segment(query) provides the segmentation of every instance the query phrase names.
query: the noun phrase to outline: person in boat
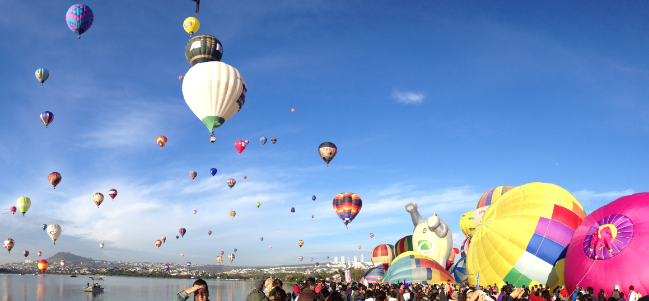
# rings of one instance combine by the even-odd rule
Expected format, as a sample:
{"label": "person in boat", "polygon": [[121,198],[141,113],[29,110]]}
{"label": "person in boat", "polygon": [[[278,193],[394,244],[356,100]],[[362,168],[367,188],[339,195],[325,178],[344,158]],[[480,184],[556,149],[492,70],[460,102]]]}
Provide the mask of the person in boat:
{"label": "person in boat", "polygon": [[189,294],[194,293],[194,301],[209,301],[208,296],[209,298],[209,294],[208,287],[206,281],[202,279],[199,279],[194,282],[192,287],[186,289],[179,292],[174,300],[175,301],[185,301],[189,299]]}

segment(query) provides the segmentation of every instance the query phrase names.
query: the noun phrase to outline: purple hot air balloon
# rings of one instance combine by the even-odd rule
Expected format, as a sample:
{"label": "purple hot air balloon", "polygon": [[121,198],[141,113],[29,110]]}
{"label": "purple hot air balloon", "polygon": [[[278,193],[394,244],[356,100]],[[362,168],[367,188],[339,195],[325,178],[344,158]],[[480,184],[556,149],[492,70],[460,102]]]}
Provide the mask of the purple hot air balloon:
{"label": "purple hot air balloon", "polygon": [[66,17],[67,24],[69,28],[73,31],[78,34],[78,38],[80,39],[80,35],[87,31],[91,26],[94,20],[94,16],[92,10],[87,5],[81,4],[76,4],[71,6],[67,12]]}

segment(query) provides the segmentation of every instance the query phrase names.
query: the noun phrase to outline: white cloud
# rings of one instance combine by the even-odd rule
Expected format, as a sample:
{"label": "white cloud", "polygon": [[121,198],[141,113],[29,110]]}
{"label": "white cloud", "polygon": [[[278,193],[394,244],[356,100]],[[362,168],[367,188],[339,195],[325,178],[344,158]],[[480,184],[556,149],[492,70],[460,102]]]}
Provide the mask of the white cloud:
{"label": "white cloud", "polygon": [[425,96],[423,93],[405,92],[395,90],[392,95],[392,97],[398,101],[398,102],[408,104],[416,104],[423,103]]}

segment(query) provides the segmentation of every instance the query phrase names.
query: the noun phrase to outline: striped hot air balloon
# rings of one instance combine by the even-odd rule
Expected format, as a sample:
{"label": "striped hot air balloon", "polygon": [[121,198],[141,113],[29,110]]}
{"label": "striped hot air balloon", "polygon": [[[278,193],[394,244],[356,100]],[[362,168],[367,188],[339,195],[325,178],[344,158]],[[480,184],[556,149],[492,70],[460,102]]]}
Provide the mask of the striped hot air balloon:
{"label": "striped hot air balloon", "polygon": [[236,183],[236,180],[232,179],[228,179],[227,182],[227,184],[230,188],[231,190],[233,186],[234,187]]}
{"label": "striped hot air balloon", "polygon": [[360,211],[362,207],[362,202],[361,198],[357,194],[350,192],[345,192],[337,195],[333,200],[333,207],[336,213],[339,217],[344,223],[346,227],[357,216]]}
{"label": "striped hot air balloon", "polygon": [[62,178],[61,174],[57,172],[51,172],[48,176],[48,181],[50,182],[54,189],[55,189],[57,185],[61,182]]}
{"label": "striped hot air balloon", "polygon": [[31,201],[29,198],[25,197],[19,197],[17,201],[17,207],[18,209],[23,215],[24,216],[26,212],[27,212],[31,205]]}
{"label": "striped hot air balloon", "polygon": [[483,216],[486,212],[490,205],[492,205],[503,195],[510,190],[514,189],[514,186],[501,186],[490,189],[481,196],[476,206],[476,209],[474,213],[474,217],[475,227],[477,228]]}
{"label": "striped hot air balloon", "polygon": [[298,246],[301,247],[304,245],[304,241],[303,240],[299,240],[298,242]]}
{"label": "striped hot air balloon", "polygon": [[395,243],[394,249],[395,257],[397,257],[401,254],[405,252],[412,251],[414,251],[413,243],[412,239],[412,235],[409,235],[402,238]]}
{"label": "striped hot air balloon", "polygon": [[391,263],[395,259],[394,252],[394,246],[387,244],[383,244],[376,246],[373,250],[371,254],[371,259],[374,264],[380,264],[387,270]]}
{"label": "striped hot air balloon", "polygon": [[223,54],[223,47],[220,41],[215,37],[211,35],[198,35],[190,39],[186,45],[185,54],[187,61],[193,66],[199,63],[214,61],[220,61]]}
{"label": "striped hot air balloon", "polygon": [[235,255],[233,254],[229,254],[228,257],[231,263],[233,263],[231,262],[235,259]]}
{"label": "striped hot air balloon", "polygon": [[184,228],[180,228],[179,231],[179,235],[180,233],[181,237],[184,237],[185,232],[186,234],[186,229]]}
{"label": "striped hot air balloon", "polygon": [[378,283],[382,282],[383,279],[386,271],[384,267],[382,266],[377,266],[367,270],[363,277],[369,283]]}
{"label": "striped hot air balloon", "polygon": [[167,143],[167,139],[166,137],[161,135],[156,138],[156,142],[160,147],[161,148]]}
{"label": "striped hot air balloon", "polygon": [[438,263],[434,260],[419,253],[414,251],[412,252],[405,252],[395,259],[387,270],[382,282],[395,284],[400,282],[413,283],[420,283],[429,285],[446,283],[448,281],[455,284],[455,278]]}
{"label": "striped hot air balloon", "polygon": [[29,253],[29,251],[25,250],[23,253],[24,257],[28,257]]}
{"label": "striped hot air balloon", "polygon": [[41,121],[46,125],[46,129],[47,128],[49,124],[53,121],[54,117],[53,113],[49,111],[44,111],[40,116]]}
{"label": "striped hot air balloon", "polygon": [[43,68],[40,68],[36,70],[35,75],[37,79],[41,84],[42,87],[43,85],[43,84],[49,77],[49,72],[47,69]]}

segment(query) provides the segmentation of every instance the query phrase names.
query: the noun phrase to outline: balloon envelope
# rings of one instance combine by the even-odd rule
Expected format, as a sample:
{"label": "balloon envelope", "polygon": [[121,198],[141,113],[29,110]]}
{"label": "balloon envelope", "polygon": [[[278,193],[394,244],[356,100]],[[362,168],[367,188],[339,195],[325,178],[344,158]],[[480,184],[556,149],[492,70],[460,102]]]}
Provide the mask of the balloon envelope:
{"label": "balloon envelope", "polygon": [[490,189],[481,196],[476,206],[476,210],[474,212],[474,217],[475,227],[478,226],[482,218],[489,206],[494,204],[500,197],[510,190],[514,188],[514,186],[501,186]]}
{"label": "balloon envelope", "polygon": [[53,121],[54,117],[53,113],[48,111],[44,111],[40,116],[41,120],[46,126],[46,128],[47,128],[49,124]]}
{"label": "balloon envelope", "polygon": [[[40,68],[36,70],[35,75],[38,81],[43,85],[43,84],[49,77],[49,72],[47,69],[43,68]],[[41,120],[42,118],[43,114],[42,116],[41,114]]]}
{"label": "balloon envelope", "polygon": [[198,19],[194,17],[189,17],[183,21],[183,27],[186,32],[190,34],[190,37],[199,30],[200,27],[200,23]]}
{"label": "balloon envelope", "polygon": [[109,192],[109,196],[112,198],[110,199],[114,199],[117,195],[117,190],[115,189],[111,189]]}
{"label": "balloon envelope", "polygon": [[52,224],[47,227],[46,231],[54,243],[55,244],[57,239],[58,239],[62,232],[62,228],[57,224]]}
{"label": "balloon envelope", "polygon": [[45,271],[46,271],[48,267],[48,264],[47,260],[40,260],[38,263],[38,268],[42,273],[43,275]]}
{"label": "balloon envelope", "polygon": [[197,172],[195,171],[191,171],[189,174],[189,175],[192,180],[195,179],[196,175],[197,177]]}
{"label": "balloon envelope", "polygon": [[216,168],[212,168],[211,167],[210,172],[212,176],[216,176],[214,175],[217,173],[217,169]]}
{"label": "balloon envelope", "polygon": [[381,283],[385,275],[386,269],[382,266],[377,266],[366,271],[363,277],[369,283]]}
{"label": "balloon envelope", "polygon": [[396,257],[403,253],[411,251],[415,251],[414,247],[413,246],[412,235],[409,235],[402,238],[395,243],[394,248],[395,257]]}
{"label": "balloon envelope", "polygon": [[66,19],[68,27],[78,35],[78,37],[85,32],[90,28],[94,20],[94,16],[92,10],[86,5],[80,4],[76,4],[71,6],[68,10],[66,14]]}
{"label": "balloon envelope", "polygon": [[62,178],[61,174],[57,172],[51,172],[48,176],[48,180],[55,190],[55,188],[60,182]]}
{"label": "balloon envelope", "polygon": [[31,201],[29,198],[25,197],[19,197],[17,201],[17,206],[18,210],[23,214],[23,217],[25,214],[31,206]]}
{"label": "balloon envelope", "polygon": [[452,265],[450,269],[451,270],[451,274],[454,278],[457,283],[460,283],[466,280],[467,278],[466,261],[466,257],[462,257],[459,261]]}
{"label": "balloon envelope", "polygon": [[159,136],[156,138],[156,142],[160,147],[161,149],[167,142],[167,138],[164,136]]}
{"label": "balloon envelope", "polygon": [[337,149],[336,145],[330,142],[324,142],[319,146],[318,151],[321,158],[326,162],[327,166],[336,155],[337,153]]}
{"label": "balloon envelope", "polygon": [[395,257],[394,254],[394,246],[387,244],[382,244],[375,247],[372,251],[371,256],[371,262],[377,265],[380,264],[386,269],[388,268]]}
{"label": "balloon envelope", "polygon": [[395,284],[401,282],[429,284],[427,285],[445,283],[449,280],[453,283],[455,283],[455,279],[438,263],[432,259],[422,255],[417,252],[412,251],[410,252],[406,252],[395,258],[386,272],[382,282],[387,283],[391,283]]}
{"label": "balloon envelope", "polygon": [[185,228],[181,228],[180,227],[179,232],[182,238],[183,237],[184,237],[185,232],[186,234],[186,230]]}
{"label": "balloon envelope", "polygon": [[93,202],[97,205],[98,209],[100,205],[104,200],[104,195],[101,193],[98,192],[93,195]]}
{"label": "balloon envelope", "polygon": [[475,211],[468,211],[461,216],[460,221],[460,226],[463,233],[466,237],[468,237],[472,235],[475,230],[476,227],[474,217]]}
{"label": "balloon envelope", "polygon": [[563,188],[552,184],[540,183],[530,183],[512,189],[498,199],[496,203],[490,206],[471,238],[467,258],[468,283],[472,285],[477,285],[477,273],[479,273],[480,283],[487,283],[502,286],[507,282],[517,287],[538,284],[547,285],[553,288],[564,283],[563,275],[566,250],[575,231],[585,216],[583,209],[577,200]]}
{"label": "balloon envelope", "polygon": [[[210,62],[217,62],[221,60],[223,53],[223,47],[220,41],[215,37],[211,35],[200,35],[191,38],[186,45],[185,50],[185,55],[188,62],[193,66],[201,63]],[[196,18],[196,25],[201,26]]]}
{"label": "balloon envelope", "polygon": [[604,289],[606,296],[610,296],[614,288],[613,285],[619,285],[620,291],[625,293],[626,298],[629,294],[629,286],[633,285],[635,291],[644,295],[649,294],[649,265],[639,263],[646,262],[646,255],[649,248],[649,193],[639,193],[620,198],[596,210],[587,216],[577,229],[570,242],[565,261],[565,281],[566,285],[600,288]]}
{"label": "balloon envelope", "polygon": [[357,194],[350,192],[345,192],[337,195],[333,200],[333,208],[336,213],[346,226],[356,217],[362,208],[362,202],[361,198]]}

